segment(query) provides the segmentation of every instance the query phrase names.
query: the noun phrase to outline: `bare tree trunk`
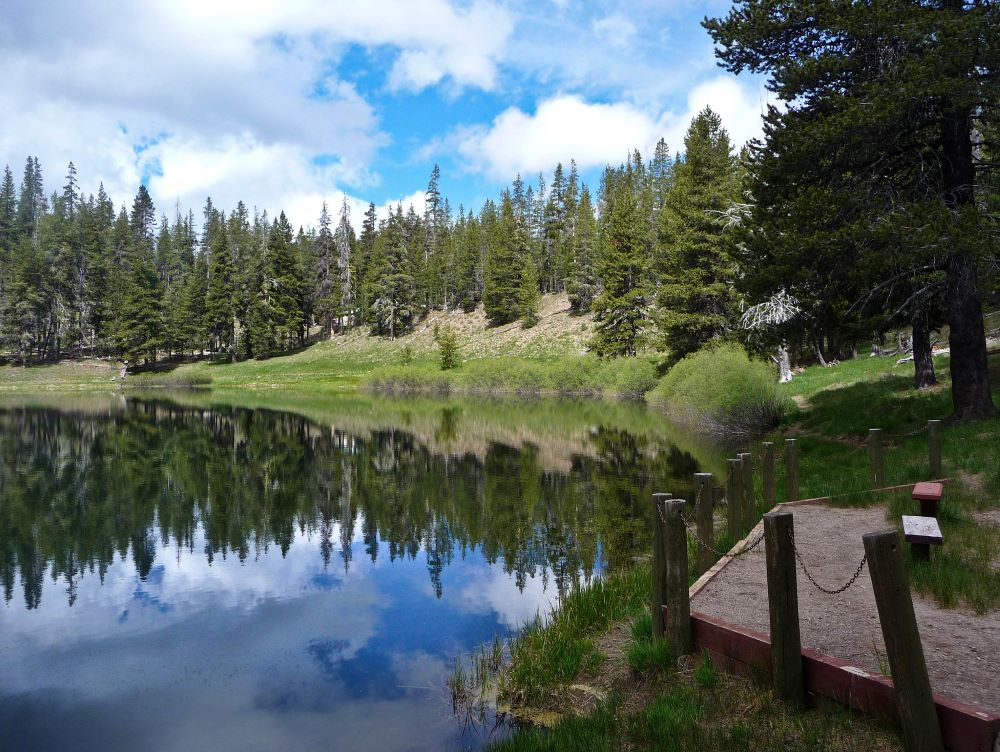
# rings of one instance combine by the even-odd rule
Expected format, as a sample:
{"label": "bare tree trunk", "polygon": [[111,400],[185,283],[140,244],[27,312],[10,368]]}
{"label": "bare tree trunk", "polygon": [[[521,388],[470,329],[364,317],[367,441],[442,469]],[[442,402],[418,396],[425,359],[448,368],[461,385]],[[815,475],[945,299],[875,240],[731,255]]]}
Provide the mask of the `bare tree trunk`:
{"label": "bare tree trunk", "polygon": [[786,383],[791,381],[793,377],[790,365],[790,359],[786,348],[783,343],[778,348],[778,355],[777,360],[779,367],[779,383]]}
{"label": "bare tree trunk", "polygon": [[937,383],[932,356],[928,318],[926,309],[921,308],[914,311],[911,319],[912,327],[912,338],[911,342],[915,368],[915,376],[914,385],[916,389],[924,389]]}
{"label": "bare tree trunk", "polygon": [[821,340],[817,340],[815,346],[815,350],[818,360],[819,364],[823,367],[827,367],[828,364],[823,355],[822,350],[822,345]]}

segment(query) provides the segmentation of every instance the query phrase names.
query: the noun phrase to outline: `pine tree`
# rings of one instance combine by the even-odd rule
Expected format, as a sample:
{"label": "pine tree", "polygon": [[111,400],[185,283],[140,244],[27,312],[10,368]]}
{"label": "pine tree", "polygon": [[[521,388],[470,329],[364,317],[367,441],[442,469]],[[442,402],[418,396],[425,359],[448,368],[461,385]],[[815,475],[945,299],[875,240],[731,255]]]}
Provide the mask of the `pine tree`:
{"label": "pine tree", "polygon": [[316,244],[315,301],[315,312],[318,320],[331,337],[335,333],[338,311],[336,268],[334,238],[331,229],[331,220],[325,200],[322,205]]}
{"label": "pine tree", "polygon": [[500,210],[490,254],[487,258],[484,279],[483,301],[486,315],[492,326],[501,325],[515,320],[518,315],[518,294],[520,287],[520,274],[527,252],[527,244],[524,229],[517,221],[509,191],[502,193]]}
{"label": "pine tree", "polygon": [[259,285],[251,308],[250,339],[253,353],[256,358],[266,358],[292,345],[300,335],[304,324],[301,308],[301,280],[296,256],[292,244],[292,230],[285,215],[282,211],[271,227],[267,235],[265,251],[260,263]]}
{"label": "pine tree", "polygon": [[374,248],[377,230],[376,217],[376,209],[374,203],[370,203],[364,215],[361,234],[358,240],[356,251],[356,259],[353,265],[354,272],[355,299],[358,304],[358,310],[357,323],[371,323],[370,309],[371,303],[370,295]]}
{"label": "pine tree", "polygon": [[181,342],[191,352],[203,352],[210,345],[206,311],[209,282],[208,277],[208,254],[199,250],[183,281],[183,286],[179,292],[180,302],[180,324],[178,328]]}
{"label": "pine tree", "polygon": [[684,160],[675,167],[672,185],[659,217],[657,261],[660,283],[658,302],[660,328],[665,346],[672,360],[677,360],[725,333],[735,322],[737,316],[734,286],[735,276],[732,239],[726,229],[725,212],[737,198],[736,166],[729,138],[717,114],[707,107],[694,118],[686,134]]}
{"label": "pine tree", "polygon": [[208,276],[205,300],[204,328],[211,342],[211,349],[215,352],[228,351],[232,356],[235,348],[236,290],[232,255],[224,225],[224,217],[220,217],[220,226],[213,234],[208,265]]}
{"label": "pine tree", "polygon": [[540,305],[541,295],[539,289],[538,271],[530,255],[525,254],[522,268],[518,294],[518,313],[521,320],[522,328],[527,329],[532,327],[540,321],[538,314]]}
{"label": "pine tree", "polygon": [[161,346],[163,329],[160,282],[155,265],[153,234],[155,230],[155,207],[144,185],[139,187],[128,221],[128,241],[122,252],[122,275],[120,281],[120,299],[116,306],[118,314],[114,336],[116,346],[122,358],[131,362],[142,359],[155,361],[157,350]]}
{"label": "pine tree", "polygon": [[[959,422],[996,415],[991,393],[978,265],[996,253],[984,239],[994,237],[995,218],[985,214],[977,200],[977,184],[996,167],[985,162],[976,144],[998,119],[1000,92],[1000,8],[997,4],[946,0],[936,3],[804,4],[751,1],[739,3],[725,19],[705,20],[725,67],[735,73],[747,70],[769,77],[769,87],[784,103],[770,108],[765,118],[765,144],[755,150],[753,164],[754,224],[759,230],[748,267],[780,280],[782,273],[831,263],[837,249],[847,245],[856,252],[855,262],[836,265],[836,278],[853,284],[860,268],[870,291],[898,276],[935,270],[945,279],[925,279],[921,291],[928,296],[935,287],[943,288],[948,320],[954,416]],[[898,237],[922,236],[925,242],[908,242],[885,263],[886,247],[878,238],[883,227]],[[792,289],[801,298],[817,291]]]}
{"label": "pine tree", "polygon": [[401,206],[397,205],[396,212],[391,214],[383,230],[377,234],[372,255],[372,265],[368,296],[371,301],[371,320],[373,333],[394,339],[409,329],[416,315],[413,275],[411,269],[411,256],[406,245],[404,219]]}
{"label": "pine tree", "polygon": [[3,180],[0,184],[0,252],[13,249],[17,233],[17,199],[12,171],[8,164],[4,170]]}
{"label": "pine tree", "polygon": [[459,364],[459,351],[457,335],[451,327],[446,325],[436,332],[435,336],[439,349],[439,360],[441,370],[450,370],[456,368]]}
{"label": "pine tree", "polygon": [[630,356],[637,354],[642,338],[649,295],[646,288],[648,264],[644,218],[640,215],[632,181],[626,173],[606,186],[604,200],[608,209],[603,219],[601,252],[597,269],[603,282],[603,291],[594,303],[596,334],[592,347],[601,357]]}
{"label": "pine tree", "polygon": [[588,186],[584,185],[576,209],[575,229],[571,245],[571,256],[569,266],[569,276],[565,283],[570,303],[574,313],[581,314],[589,311],[598,292],[598,284],[597,273],[595,268],[598,242],[598,228]]}
{"label": "pine tree", "polygon": [[47,209],[46,198],[44,192],[41,170],[37,157],[27,157],[18,200],[18,236],[34,238],[36,233],[39,221]]}
{"label": "pine tree", "polygon": [[339,285],[338,317],[349,325],[356,318],[355,286],[353,276],[353,269],[355,234],[350,222],[350,208],[345,194],[342,201],[338,222],[333,238],[337,268],[337,281]]}

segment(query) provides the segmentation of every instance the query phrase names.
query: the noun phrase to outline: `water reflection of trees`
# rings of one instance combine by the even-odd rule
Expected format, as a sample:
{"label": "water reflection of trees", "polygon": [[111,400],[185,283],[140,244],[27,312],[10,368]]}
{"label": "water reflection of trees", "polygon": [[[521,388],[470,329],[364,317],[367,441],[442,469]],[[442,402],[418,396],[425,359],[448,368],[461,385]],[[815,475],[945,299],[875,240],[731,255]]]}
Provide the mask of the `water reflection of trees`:
{"label": "water reflection of trees", "polygon": [[[388,430],[357,438],[290,413],[232,408],[201,410],[159,402],[131,402],[121,411],[83,414],[29,408],[0,411],[0,565],[5,598],[10,601],[19,581],[28,609],[39,606],[45,576],[64,583],[71,606],[79,580],[87,571],[103,577],[116,557],[131,557],[141,578],[147,577],[161,548],[171,543],[192,551],[200,544],[206,558],[237,556],[242,561],[276,546],[284,556],[299,531],[317,541],[326,566],[351,566],[353,533],[360,522],[366,555],[375,560],[381,540],[392,558],[425,555],[432,585],[439,596],[443,569],[475,548],[490,562],[500,562],[522,588],[530,575],[551,576],[560,594],[582,574],[589,577],[599,562],[616,568],[647,549],[649,496],[655,484],[666,488],[670,477],[687,479],[696,468],[690,455],[677,451],[651,452],[644,439],[618,430],[594,429],[590,456],[573,456],[569,473],[544,471],[534,448],[491,445],[484,458],[435,455],[404,431]],[[455,420],[444,409],[440,430],[455,432]]]}

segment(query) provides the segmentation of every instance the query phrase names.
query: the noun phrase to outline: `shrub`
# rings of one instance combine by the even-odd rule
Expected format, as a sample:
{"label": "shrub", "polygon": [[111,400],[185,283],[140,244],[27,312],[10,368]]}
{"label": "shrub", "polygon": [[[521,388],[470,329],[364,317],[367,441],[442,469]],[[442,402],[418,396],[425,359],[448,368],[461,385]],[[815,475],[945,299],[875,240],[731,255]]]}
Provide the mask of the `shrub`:
{"label": "shrub", "polygon": [[778,391],[775,370],[767,363],[751,360],[740,345],[732,343],[711,345],[686,357],[674,366],[647,396],[650,402],[665,407],[676,420],[711,434],[750,434],[775,426],[786,412],[788,404]]}
{"label": "shrub", "polygon": [[436,330],[436,338],[438,343],[440,356],[440,364],[441,370],[450,370],[459,366],[459,354],[457,336],[453,329],[449,325]]}

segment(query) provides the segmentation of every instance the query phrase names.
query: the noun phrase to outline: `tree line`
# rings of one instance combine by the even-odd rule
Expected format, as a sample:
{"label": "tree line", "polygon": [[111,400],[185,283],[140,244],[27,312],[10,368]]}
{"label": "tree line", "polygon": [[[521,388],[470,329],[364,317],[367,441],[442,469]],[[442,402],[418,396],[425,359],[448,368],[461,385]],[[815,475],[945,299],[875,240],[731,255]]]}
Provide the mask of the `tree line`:
{"label": "tree line", "polygon": [[[520,178],[477,210],[453,209],[441,192],[439,167],[430,176],[423,213],[397,205],[381,220],[370,203],[356,232],[346,198],[333,217],[324,202],[316,228],[294,230],[283,212],[273,219],[240,203],[228,213],[207,200],[199,218],[176,207],[172,217],[157,213],[146,187],[140,186],[131,205],[116,208],[101,186],[96,196],[83,196],[71,162],[61,192],[45,193],[39,159],[28,157],[18,191],[9,166],[0,185],[0,338],[10,359],[23,364],[71,356],[115,356],[134,363],[190,353],[224,353],[233,358],[263,358],[302,345],[317,327],[331,335],[356,326],[391,339],[404,334],[432,310],[483,308],[491,324],[536,323],[541,293],[566,292],[575,313],[593,312],[599,323],[594,347],[602,356],[632,355],[642,348],[661,345],[679,357],[725,329],[734,312],[733,271],[722,211],[737,197],[739,163],[718,115],[707,109],[695,118],[685,140],[684,157],[672,155],[662,139],[648,162],[637,150],[621,166],[605,169],[595,194],[580,178],[575,163],[529,185]],[[691,295],[692,282],[703,290],[696,301]],[[712,310],[704,316],[695,310],[707,302]],[[676,313],[657,318],[656,308]]]}

